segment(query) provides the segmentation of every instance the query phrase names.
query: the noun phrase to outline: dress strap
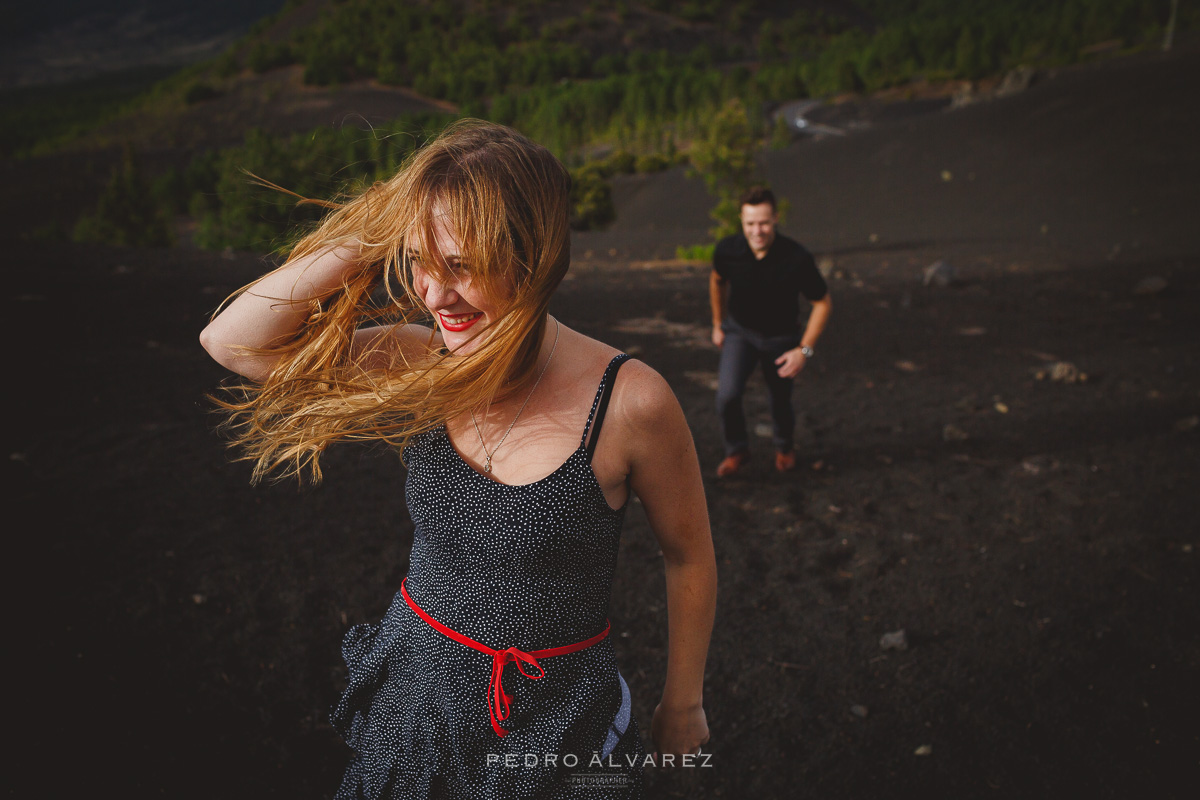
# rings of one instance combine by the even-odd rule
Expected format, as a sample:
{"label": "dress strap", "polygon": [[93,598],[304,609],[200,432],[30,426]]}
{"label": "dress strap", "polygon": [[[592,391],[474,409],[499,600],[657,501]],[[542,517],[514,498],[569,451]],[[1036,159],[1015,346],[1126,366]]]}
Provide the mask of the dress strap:
{"label": "dress strap", "polygon": [[[610,399],[617,372],[625,361],[631,358],[627,353],[620,353],[610,361],[605,371],[599,386],[586,424],[580,446],[585,445],[589,463],[593,456]],[[593,430],[594,424],[594,432],[589,443],[589,435]]]}

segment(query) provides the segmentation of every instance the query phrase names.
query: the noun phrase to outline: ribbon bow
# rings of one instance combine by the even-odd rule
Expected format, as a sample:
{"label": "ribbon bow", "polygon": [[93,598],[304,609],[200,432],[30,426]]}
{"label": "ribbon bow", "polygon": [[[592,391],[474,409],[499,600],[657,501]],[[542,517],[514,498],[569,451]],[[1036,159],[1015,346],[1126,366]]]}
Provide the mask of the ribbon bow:
{"label": "ribbon bow", "polygon": [[[423,620],[438,632],[463,645],[492,656],[492,673],[488,688],[487,697],[492,726],[497,735],[502,738],[509,733],[499,723],[509,718],[513,697],[503,690],[502,681],[503,672],[508,663],[515,663],[520,673],[527,678],[537,680],[546,675],[537,659],[572,653],[585,649],[603,640],[611,631],[611,623],[607,623],[604,630],[588,639],[564,646],[528,652],[512,647],[502,650],[494,649],[472,639],[440,623],[421,608],[406,591],[406,577],[401,584],[401,594],[409,607]],[[528,664],[537,670],[536,674],[528,673],[522,664]]]}
{"label": "ribbon bow", "polygon": [[[508,663],[514,663],[521,674],[527,678],[536,680],[544,677],[545,672],[535,657],[512,646],[512,648],[493,651],[492,673],[489,687],[488,700],[492,726],[497,735],[502,738],[509,732],[498,724],[509,717],[513,697],[506,692],[501,684],[504,669]],[[527,672],[522,662],[536,668],[537,674]]]}

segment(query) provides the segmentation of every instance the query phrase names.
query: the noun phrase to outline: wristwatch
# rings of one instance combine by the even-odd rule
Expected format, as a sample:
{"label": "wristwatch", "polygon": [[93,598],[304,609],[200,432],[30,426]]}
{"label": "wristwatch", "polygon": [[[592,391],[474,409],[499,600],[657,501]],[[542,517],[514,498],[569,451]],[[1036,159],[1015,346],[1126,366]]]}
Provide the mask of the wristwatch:
{"label": "wristwatch", "polygon": [[814,350],[810,347],[805,345],[801,345],[800,350],[802,354],[807,359],[811,359],[814,354]]}

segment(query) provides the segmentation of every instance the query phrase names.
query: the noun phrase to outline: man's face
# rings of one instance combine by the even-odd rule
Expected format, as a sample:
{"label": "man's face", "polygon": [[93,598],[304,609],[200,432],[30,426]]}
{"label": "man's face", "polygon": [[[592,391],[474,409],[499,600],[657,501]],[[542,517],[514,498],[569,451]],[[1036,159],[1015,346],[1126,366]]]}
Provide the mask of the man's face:
{"label": "man's face", "polygon": [[742,205],[740,212],[742,230],[752,250],[756,256],[761,257],[767,252],[774,240],[777,215],[769,202],[755,205]]}

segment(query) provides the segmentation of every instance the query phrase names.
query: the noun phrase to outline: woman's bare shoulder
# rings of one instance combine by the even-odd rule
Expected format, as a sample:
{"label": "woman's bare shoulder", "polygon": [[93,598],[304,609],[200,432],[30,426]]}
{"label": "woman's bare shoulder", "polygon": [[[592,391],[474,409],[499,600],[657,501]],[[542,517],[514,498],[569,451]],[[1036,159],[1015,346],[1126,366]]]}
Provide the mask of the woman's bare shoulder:
{"label": "woman's bare shoulder", "polygon": [[[617,402],[618,398],[627,396],[651,403],[674,398],[669,386],[659,373],[644,362],[632,356],[621,366],[614,388],[613,402]],[[571,330],[573,339],[571,361],[579,366],[580,372],[595,373],[599,376],[615,357],[623,353],[620,349],[582,333]]]}
{"label": "woman's bare shoulder", "polygon": [[[602,376],[615,357],[624,352],[606,343],[563,326],[564,339],[559,350],[560,358],[570,366],[563,372],[563,379],[572,382],[581,389],[589,387],[589,391],[597,387]],[[654,406],[674,398],[665,380],[650,366],[635,358],[629,358],[619,369],[613,388],[610,413],[618,412],[628,404]]]}
{"label": "woman's bare shoulder", "polygon": [[637,358],[631,358],[622,365],[613,389],[612,410],[624,423],[626,428],[639,435],[647,433],[654,435],[661,433],[660,426],[671,424],[681,417],[680,406],[669,384],[657,370]]}

